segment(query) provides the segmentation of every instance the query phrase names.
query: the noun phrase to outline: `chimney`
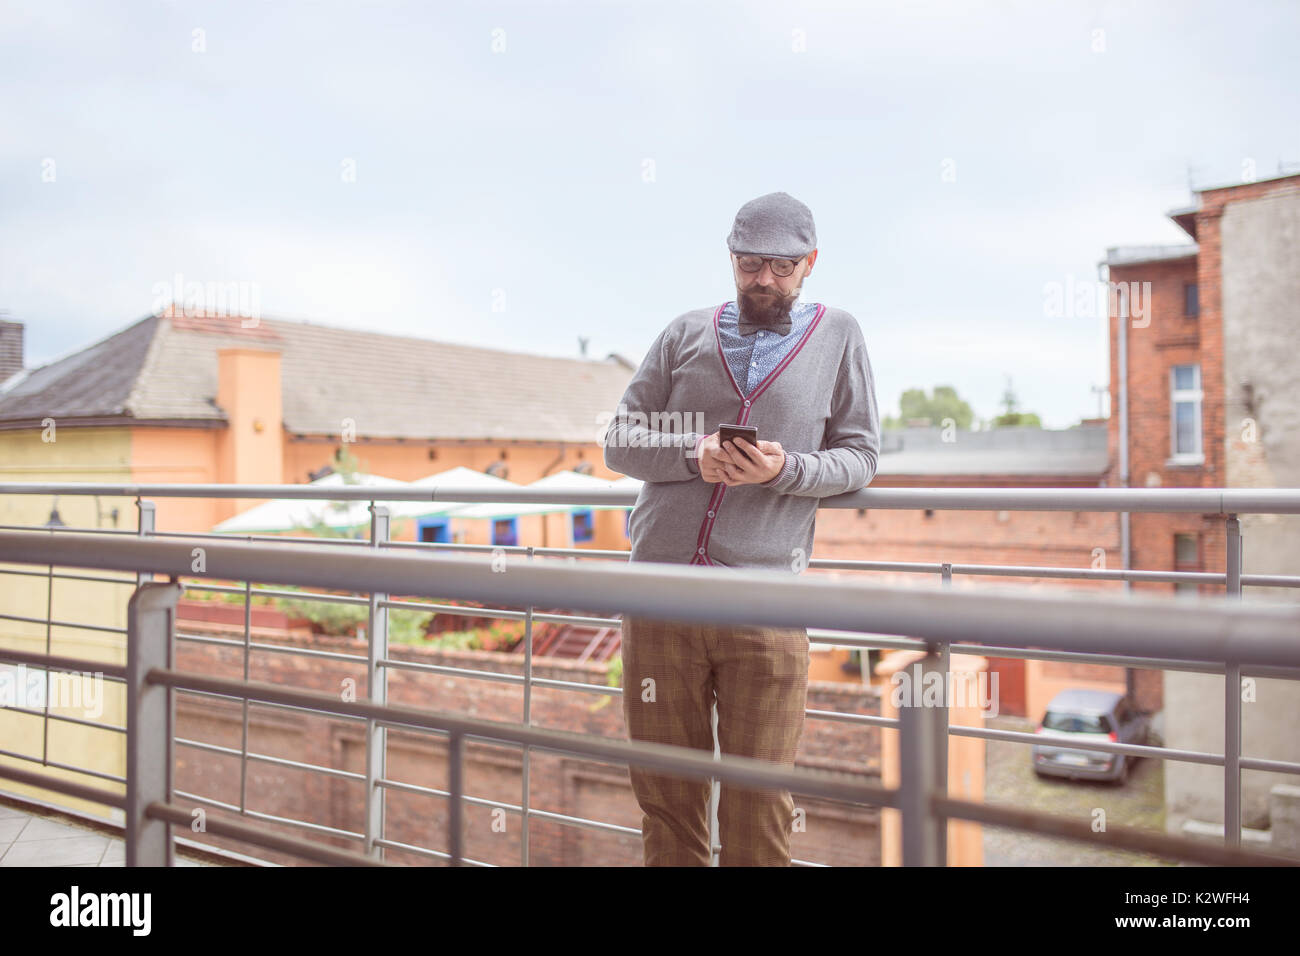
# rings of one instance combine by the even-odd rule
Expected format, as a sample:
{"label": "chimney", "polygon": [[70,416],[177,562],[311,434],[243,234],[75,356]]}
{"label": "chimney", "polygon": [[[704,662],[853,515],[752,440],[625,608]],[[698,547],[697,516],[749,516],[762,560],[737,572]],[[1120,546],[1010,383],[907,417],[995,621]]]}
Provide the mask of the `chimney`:
{"label": "chimney", "polygon": [[0,319],[0,384],[24,369],[24,339],[25,327],[23,323]]}
{"label": "chimney", "polygon": [[[218,383],[217,404],[226,413],[228,426],[219,436],[217,442],[217,481],[221,483],[254,484],[283,484],[284,432],[282,421],[281,354],[273,350],[236,347],[218,349]],[[222,499],[217,502],[219,520],[233,516],[261,502],[254,499]]]}

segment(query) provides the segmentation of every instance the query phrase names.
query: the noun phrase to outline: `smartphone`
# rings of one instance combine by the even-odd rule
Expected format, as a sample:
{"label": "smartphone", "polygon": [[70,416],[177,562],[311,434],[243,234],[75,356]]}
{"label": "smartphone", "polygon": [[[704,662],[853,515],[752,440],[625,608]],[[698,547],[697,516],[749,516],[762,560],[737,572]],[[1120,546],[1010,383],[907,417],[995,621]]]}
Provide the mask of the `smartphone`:
{"label": "smartphone", "polygon": [[[757,449],[758,439],[756,426],[747,426],[732,424],[720,424],[718,429],[719,433],[719,444],[724,446],[727,441],[742,437]],[[736,452],[744,456],[744,451],[736,444]]]}

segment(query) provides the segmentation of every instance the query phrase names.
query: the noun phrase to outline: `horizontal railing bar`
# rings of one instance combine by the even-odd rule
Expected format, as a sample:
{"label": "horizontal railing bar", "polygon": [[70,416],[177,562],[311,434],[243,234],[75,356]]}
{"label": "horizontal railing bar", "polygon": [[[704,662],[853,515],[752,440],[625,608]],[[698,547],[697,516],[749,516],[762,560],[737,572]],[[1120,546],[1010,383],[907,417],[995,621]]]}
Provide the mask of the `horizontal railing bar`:
{"label": "horizontal railing bar", "polygon": [[63,526],[51,528],[46,526],[14,525],[0,525],[0,530],[40,530],[48,533],[59,534],[71,531],[78,533],[113,535],[136,535],[138,531],[127,529],[112,529],[81,527]]}
{"label": "horizontal railing bar", "polygon": [[[377,666],[408,670],[520,685],[527,682],[525,675],[490,671],[477,670],[449,665],[439,665],[397,660],[389,658],[377,660]],[[604,685],[535,677],[530,681],[533,687],[570,690],[608,696],[621,696],[621,688]]]}
{"label": "horizontal railing bar", "polygon": [[52,791],[68,796],[122,809],[126,807],[126,798],[124,794],[75,783],[46,775],[0,764],[0,777],[22,784]]}
{"label": "horizontal railing bar", "polygon": [[324,834],[346,838],[363,839],[363,834],[299,820],[246,809],[211,798],[175,789],[172,796],[182,797],[199,803],[203,803],[247,817],[306,829]]}
{"label": "horizontal railing bar", "polygon": [[1062,749],[1095,751],[1218,766],[1223,766],[1224,758],[1222,754],[1143,745],[1114,743],[1095,741],[1083,741],[1021,731],[1011,731],[952,724],[948,727],[950,735],[975,738],[1000,740]]}
{"label": "horizontal railing bar", "polygon": [[815,719],[889,728],[897,728],[899,723],[898,718],[893,718],[871,715],[850,714],[844,712],[815,710],[809,709],[805,711],[806,719]]}
{"label": "horizontal railing bar", "polygon": [[125,784],[127,781],[125,777],[63,763],[0,748],[0,756],[26,761],[55,769],[64,770],[115,783]]}
{"label": "horizontal railing bar", "polygon": [[1120,851],[1137,852],[1219,866],[1267,865],[1296,866],[1300,861],[1258,852],[1229,849],[1223,846],[1186,838],[1174,837],[1131,826],[1108,823],[1104,830],[1094,830],[1091,820],[1077,820],[1034,811],[966,801],[933,794],[929,800],[931,812],[948,818],[1004,827],[1023,832],[1032,832],[1093,845],[1104,845]]}
{"label": "horizontal railing bar", "polygon": [[119,733],[126,733],[127,727],[101,723],[91,720],[64,715],[52,712],[48,713],[42,710],[33,709],[10,704],[0,704],[0,710],[7,710],[35,717],[77,724],[95,729]]}
{"label": "horizontal railing bar", "polygon": [[530,808],[529,817],[543,818],[561,825],[571,826],[638,837],[642,836],[641,829],[602,822],[534,808]]}
{"label": "horizontal railing bar", "polygon": [[579,558],[577,557],[628,560],[631,552],[624,549],[599,549],[530,546],[526,545],[505,546],[500,545],[454,542],[397,541],[390,540],[382,542],[377,546],[381,549],[446,550],[450,551],[483,552],[527,553],[530,547],[534,557]]}
{"label": "horizontal railing bar", "polygon": [[123,627],[116,627],[63,621],[46,618],[38,618],[0,613],[0,619],[26,623],[30,623],[84,630],[122,634],[127,634],[127,629]]}
{"label": "horizontal railing bar", "polygon": [[[432,611],[438,613],[450,613],[468,617],[510,620],[522,620],[528,616],[526,611],[515,611],[499,608],[477,608],[458,605],[392,600],[383,600],[376,603],[383,607],[417,611]],[[532,614],[533,622],[560,623],[598,627],[613,627],[622,625],[620,618],[613,618],[536,612]]]}
{"label": "horizontal railing bar", "polygon": [[[1023,577],[1068,578],[1119,581],[1221,584],[1227,579],[1223,573],[1077,568],[1070,567],[968,564],[948,563],[952,574]],[[888,571],[935,575],[941,573],[945,562],[897,562],[850,559],[811,559],[807,567],[818,569],[869,571]]]}
{"label": "horizontal railing bar", "polygon": [[1239,765],[1241,769],[1300,774],[1300,763],[1260,758],[1254,758],[1242,756],[1239,760]]}
{"label": "horizontal railing bar", "polygon": [[240,541],[274,543],[302,543],[336,545],[369,546],[368,539],[323,537],[317,536],[300,536],[269,534],[262,535],[254,534],[211,532],[189,532],[151,531],[148,536],[164,538],[171,537],[195,537],[223,541]]}
{"label": "horizontal railing bar", "polygon": [[[181,585],[185,590],[243,594],[250,593],[254,596],[282,597],[292,599],[299,599],[332,603],[350,604],[368,606],[368,599],[351,595],[333,595],[314,592],[264,588],[256,588],[246,589],[241,586],[205,585],[192,584],[182,581]],[[220,602],[232,606],[239,606],[239,602]]]}
{"label": "horizontal railing bar", "polygon": [[[500,600],[518,605],[571,606],[663,617],[667,594],[677,618],[700,623],[753,623],[771,626],[810,626],[903,635],[936,641],[983,640],[992,643],[1094,653],[1134,653],[1176,660],[1224,659],[1247,665],[1300,666],[1300,607],[1246,606],[1225,598],[1163,598],[1131,596],[1115,599],[1050,597],[1005,588],[971,593],[953,589],[903,588],[796,576],[784,571],[690,567],[684,565],[603,563],[574,568],[565,562],[519,562],[508,575],[494,573],[491,560],[394,553],[374,549],[360,562],[327,547],[299,546],[269,549],[233,542],[208,547],[208,576],[392,593],[425,593],[433,589],[475,600]],[[192,575],[189,542],[140,538],[102,541],[95,547],[74,535],[0,533],[0,560],[64,564],[89,561],[92,566]]]}
{"label": "horizontal railing bar", "polygon": [[1242,585],[1259,587],[1263,586],[1276,587],[1300,587],[1300,578],[1294,576],[1251,574],[1241,574],[1240,579]]}
{"label": "horizontal railing bar", "polygon": [[314,771],[331,776],[363,782],[366,778],[364,773],[353,772],[271,756],[250,751],[246,753],[241,750],[175,736],[175,743],[207,751],[235,757],[246,757],[247,759],[305,771]]}
{"label": "horizontal railing bar", "polygon": [[33,571],[18,569],[0,569],[0,574],[6,574],[24,576],[34,576],[44,578],[52,577],[56,579],[67,580],[78,580],[99,583],[108,583],[137,585],[137,580],[132,577],[121,577],[121,578],[71,574],[56,572],[52,573],[47,571]]}
{"label": "horizontal railing bar", "polygon": [[[529,807],[529,817],[544,818],[563,825],[569,825],[632,836],[640,836],[642,832],[638,829]],[[387,788],[426,796],[449,797],[451,792],[438,789],[379,778],[376,783]],[[522,805],[489,800],[484,798],[464,796],[466,802],[519,814],[523,812]]]}
{"label": "horizontal railing bar", "polygon": [[[376,846],[405,851],[428,857],[446,860],[451,859],[451,854],[445,852],[403,843],[388,839],[377,838],[373,841]],[[461,864],[483,867],[497,868],[496,864],[488,863],[461,856],[460,860]]]}
{"label": "horizontal railing bar", "polygon": [[[340,866],[389,866],[385,862],[364,854],[330,847],[285,835],[272,833],[263,829],[217,818],[205,819],[205,832],[284,852],[319,863]],[[174,804],[162,803],[154,801],[145,808],[145,815],[149,818],[168,821],[173,824],[188,827],[193,821],[192,812]]]}
{"label": "horizontal railing bar", "polygon": [[[1091,663],[1123,667],[1181,672],[1214,674],[1220,676],[1224,675],[1224,665],[1210,662],[1174,661],[1124,655],[1106,655],[1066,652],[1055,652],[1038,649],[1030,650],[983,645],[961,644],[950,644],[950,652],[994,658],[1004,658],[1064,662]],[[1254,665],[1242,668],[1243,676],[1266,677],[1285,680],[1300,680],[1300,668]]]}
{"label": "horizontal railing bar", "polygon": [[345,702],[332,695],[260,682],[241,681],[153,668],[146,674],[145,681],[184,690],[198,690],[244,696],[251,701],[294,703],[307,707],[317,706],[328,712],[366,717],[392,725],[479,737],[494,744],[519,745],[582,757],[645,766],[696,779],[720,778],[741,785],[763,788],[787,788],[811,795],[896,806],[897,792],[851,779],[847,775],[817,770],[791,771],[755,758],[725,756],[719,760],[689,748],[617,740],[460,716],[404,706],[378,705],[362,700]]}
{"label": "horizontal railing bar", "polygon": [[[269,707],[316,714],[323,717],[344,721],[363,722],[364,719],[311,707],[291,704],[265,701],[260,701],[261,705]],[[223,693],[189,688],[177,689],[184,693],[216,698],[241,704],[245,697],[239,694]]]}
{"label": "horizontal railing bar", "polygon": [[[1073,662],[1092,663],[1125,667],[1206,673],[1223,674],[1225,665],[1206,662],[1174,661],[1125,655],[1103,655],[1036,649],[1032,650],[972,644],[950,644],[950,653],[996,658],[1035,660],[1058,662]],[[1300,676],[1299,668],[1296,676]]]}
{"label": "horizontal railing bar", "polygon": [[[311,657],[364,663],[368,658],[364,655],[358,655],[262,643],[258,642],[250,642],[247,647],[251,650],[291,654]],[[230,646],[243,649],[246,645],[243,641],[202,635],[185,634],[176,632],[175,639],[190,642]]]}
{"label": "horizontal railing bar", "polygon": [[[1087,511],[1156,513],[1257,514],[1300,514],[1300,489],[1182,488],[867,488],[819,500],[822,508],[909,510]],[[182,483],[0,482],[0,494],[89,495],[130,497],[249,498],[395,502],[399,501],[633,506],[640,492],[636,489],[541,489],[522,487],[497,489],[449,484],[404,487],[344,486],[324,488],[315,485]]]}
{"label": "horizontal railing bar", "polygon": [[9,661],[36,666],[48,671],[83,674],[90,673],[117,682],[126,682],[126,666],[99,661],[23,651],[0,646],[0,661]]}

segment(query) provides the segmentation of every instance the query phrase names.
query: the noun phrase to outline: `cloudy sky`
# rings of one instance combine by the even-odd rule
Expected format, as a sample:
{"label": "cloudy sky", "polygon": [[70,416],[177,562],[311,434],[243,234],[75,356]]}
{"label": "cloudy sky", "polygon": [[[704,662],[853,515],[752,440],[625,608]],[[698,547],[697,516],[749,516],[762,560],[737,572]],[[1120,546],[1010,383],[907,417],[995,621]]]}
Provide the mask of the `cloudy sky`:
{"label": "cloudy sky", "polygon": [[1058,428],[1098,412],[1092,386],[1107,382],[1104,318],[1047,314],[1049,284],[1093,282],[1107,246],[1187,241],[1163,214],[1190,201],[1189,184],[1205,187],[1300,170],[1300,5],[1294,2],[708,3],[121,2],[4,2],[0,18],[0,310],[26,323],[29,367],[95,342],[152,311],[162,289],[181,283],[241,283],[262,314],[551,355],[623,353],[637,361],[668,320],[735,296],[724,241],[737,208],[752,197],[782,189],[809,204],[817,220],[820,254],[803,296],[851,311],[864,328],[883,410],[894,411],[904,388],[952,384],[984,417],[994,415],[1009,375],[1024,407]]}

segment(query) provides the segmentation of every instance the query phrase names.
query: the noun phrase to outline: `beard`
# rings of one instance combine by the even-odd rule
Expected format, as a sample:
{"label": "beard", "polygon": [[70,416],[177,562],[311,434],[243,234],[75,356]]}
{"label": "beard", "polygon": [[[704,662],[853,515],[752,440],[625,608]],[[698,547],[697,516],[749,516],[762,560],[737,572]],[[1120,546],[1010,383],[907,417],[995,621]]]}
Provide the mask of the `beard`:
{"label": "beard", "polygon": [[755,325],[772,326],[782,323],[790,318],[792,308],[800,294],[801,288],[795,289],[788,297],[775,290],[766,293],[756,289],[747,291],[737,288],[737,301],[740,317]]}

